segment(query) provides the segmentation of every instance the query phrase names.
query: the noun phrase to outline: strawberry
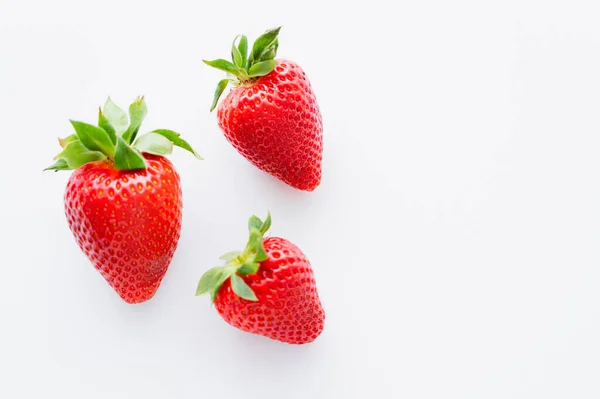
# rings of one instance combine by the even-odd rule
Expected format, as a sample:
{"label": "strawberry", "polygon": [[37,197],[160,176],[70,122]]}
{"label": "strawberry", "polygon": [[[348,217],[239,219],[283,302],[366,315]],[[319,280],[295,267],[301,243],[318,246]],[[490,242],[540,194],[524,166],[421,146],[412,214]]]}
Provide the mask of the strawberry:
{"label": "strawberry", "polygon": [[210,269],[202,277],[199,282],[196,295],[209,293],[217,311],[227,323],[244,331],[292,344],[302,344],[314,341],[323,331],[325,315],[318,295],[313,271],[309,262],[299,248],[286,239],[274,237],[262,238],[271,225],[270,213],[264,223],[255,216],[251,217],[248,223],[250,234],[249,240],[243,252],[230,252],[219,258],[229,262],[225,265]]}
{"label": "strawberry", "polygon": [[128,303],[140,303],[152,298],[161,283],[176,249],[180,234],[182,214],[182,196],[179,176],[170,161],[163,156],[171,153],[174,145],[186,149],[201,159],[189,144],[172,131],[160,129],[137,137],[140,125],[148,112],[142,96],[129,107],[130,122],[126,113],[109,99],[99,111],[98,126],[76,121],[71,121],[76,133],[59,141],[64,150],[56,156],[56,163],[45,170],[75,170],[68,181],[64,198],[65,212],[69,226],[80,248],[113,289]]}
{"label": "strawberry", "polygon": [[230,77],[218,83],[211,109],[215,108],[221,95],[230,81],[235,86],[220,104],[217,112],[218,124],[227,139],[243,156],[260,169],[274,176],[293,187],[311,192],[320,184],[322,172],[322,119],[316,99],[306,74],[298,64],[285,60],[274,60],[278,46],[279,27],[268,31],[258,38],[249,53],[247,37],[242,35],[235,38],[232,47],[232,62],[221,59],[210,61],[203,61],[208,65],[227,72]]}

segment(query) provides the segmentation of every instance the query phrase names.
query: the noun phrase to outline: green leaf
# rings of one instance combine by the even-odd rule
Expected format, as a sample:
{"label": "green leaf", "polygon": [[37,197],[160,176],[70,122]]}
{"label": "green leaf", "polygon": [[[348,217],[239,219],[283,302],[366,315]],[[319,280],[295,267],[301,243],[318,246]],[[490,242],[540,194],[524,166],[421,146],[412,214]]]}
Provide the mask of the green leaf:
{"label": "green leaf", "polygon": [[83,145],[92,151],[99,151],[109,157],[113,156],[115,152],[115,148],[108,133],[104,130],[102,128],[85,123],[71,120],[71,123],[75,129],[77,136]]}
{"label": "green leaf", "polygon": [[56,155],[56,159],[64,160],[67,164],[69,169],[76,169],[87,163],[98,161],[102,160],[106,158],[104,154],[98,151],[91,151],[78,140],[76,140],[69,143],[60,154]]}
{"label": "green leaf", "polygon": [[117,137],[117,141],[116,150],[114,158],[114,167],[118,170],[131,170],[144,169],[146,168],[146,164],[145,160],[141,154],[136,150],[130,147],[125,141],[122,137]]}
{"label": "green leaf", "polygon": [[236,36],[232,44],[231,55],[232,53],[232,60],[235,66],[241,68],[245,67],[243,65],[244,61],[240,52],[236,45],[236,41],[241,36]]}
{"label": "green leaf", "polygon": [[128,118],[126,112],[115,104],[109,96],[104,104],[103,111],[104,115],[111,125],[115,130],[116,135],[120,135],[125,132],[129,125]]}
{"label": "green leaf", "polygon": [[277,39],[276,39],[271,46],[269,51],[271,51],[271,50],[275,52],[276,55],[278,48],[279,44],[279,40]]}
{"label": "green leaf", "polygon": [[258,270],[261,264],[257,263],[245,263],[240,267],[238,268],[237,272],[241,275],[243,276],[251,274],[255,274]]}
{"label": "green leaf", "polygon": [[71,142],[78,140],[77,135],[73,134],[73,135],[68,136],[65,138],[58,138],[59,143],[62,148],[64,148]]}
{"label": "green leaf", "polygon": [[267,260],[268,256],[265,251],[263,242],[261,239],[261,242],[258,248],[258,250],[254,258],[254,261],[257,262],[261,262]]}
{"label": "green leaf", "polygon": [[258,60],[265,50],[272,46],[277,39],[281,27],[277,27],[277,28],[269,30],[259,37],[254,43],[250,60],[250,64],[253,64],[255,60]]}
{"label": "green leaf", "polygon": [[141,96],[132,103],[129,108],[130,122],[129,126],[122,136],[127,143],[132,143],[135,139],[141,125],[147,114],[147,107],[144,100],[144,96]]}
{"label": "green leaf", "polygon": [[217,281],[222,277],[225,272],[224,267],[215,267],[204,273],[199,282],[196,292],[196,296],[202,295],[207,293],[214,289]]}
{"label": "green leaf", "polygon": [[259,62],[251,66],[247,74],[251,77],[255,77],[264,76],[271,72],[275,68],[276,64],[276,60],[270,60],[266,61]]}
{"label": "green leaf", "polygon": [[267,232],[271,225],[272,220],[271,217],[270,212],[268,212],[268,216],[267,217],[262,225],[259,230],[260,230],[261,234],[263,234],[263,235]]}
{"label": "green leaf", "polygon": [[164,136],[160,134],[151,132],[140,136],[136,141],[133,146],[140,151],[149,153],[157,155],[168,155],[172,153],[173,149],[173,143],[169,139]]}
{"label": "green leaf", "polygon": [[240,251],[232,251],[225,254],[218,258],[225,261],[230,262],[237,258],[241,253]]}
{"label": "green leaf", "polygon": [[247,63],[248,51],[248,41],[246,36],[241,34],[238,46],[238,50],[241,56],[242,60],[241,68],[245,68]]}
{"label": "green leaf", "polygon": [[196,296],[202,295],[208,293],[210,294],[211,300],[213,302],[222,284],[236,271],[232,268],[218,267],[214,267],[206,272],[201,278],[198,285],[196,292]]}
{"label": "green leaf", "polygon": [[214,302],[219,290],[224,282],[235,272],[233,270],[229,270],[229,271],[226,269],[225,273],[217,279],[215,280],[214,287],[210,292],[210,297],[212,302]]}
{"label": "green leaf", "polygon": [[271,217],[270,212],[268,212],[268,215],[264,222],[261,219],[254,215],[249,218],[248,224],[249,232],[252,232],[253,229],[260,230],[258,231],[262,234],[266,233],[269,228],[270,228],[272,220]]}
{"label": "green leaf", "polygon": [[224,79],[220,81],[219,82],[215,91],[213,101],[211,105],[210,112],[211,112],[215,109],[220,97],[227,86],[229,81],[229,79]]}
{"label": "green leaf", "polygon": [[226,72],[231,74],[235,76],[237,76],[240,74],[240,70],[235,65],[228,61],[221,59],[217,59],[211,61],[203,60],[204,63],[210,66],[215,68]]}
{"label": "green leaf", "polygon": [[116,132],[114,128],[110,122],[108,120],[103,113],[101,108],[99,108],[98,124],[109,136],[113,144],[116,144]]}
{"label": "green leaf", "polygon": [[257,60],[258,61],[262,61],[271,60],[275,58],[279,43],[277,38],[270,46],[264,49],[262,53]]}
{"label": "green leaf", "polygon": [[232,291],[240,297],[247,300],[252,301],[258,301],[258,299],[253,291],[241,277],[234,273],[231,277],[231,281]]}
{"label": "green leaf", "polygon": [[260,230],[262,228],[263,224],[262,220],[256,216],[254,215],[252,216],[251,216],[248,222],[248,228],[250,233],[253,229],[255,229]]}
{"label": "green leaf", "polygon": [[64,159],[58,159],[54,164],[44,169],[44,171],[53,170],[53,171],[66,170],[71,170],[67,163]]}
{"label": "green leaf", "polygon": [[197,159],[202,160],[203,158],[192,148],[190,144],[180,137],[180,134],[171,130],[165,129],[156,129],[150,133],[156,133],[165,137],[171,141],[175,146],[182,148],[188,151],[194,155]]}
{"label": "green leaf", "polygon": [[274,59],[276,55],[276,51],[272,49],[269,49],[269,50],[262,54],[260,58],[259,57],[259,61],[263,61],[272,60]]}
{"label": "green leaf", "polygon": [[254,262],[259,262],[263,261],[267,259],[267,255],[264,248],[263,237],[262,233],[256,228],[251,228],[249,240],[244,251],[248,258],[246,259],[250,259]]}

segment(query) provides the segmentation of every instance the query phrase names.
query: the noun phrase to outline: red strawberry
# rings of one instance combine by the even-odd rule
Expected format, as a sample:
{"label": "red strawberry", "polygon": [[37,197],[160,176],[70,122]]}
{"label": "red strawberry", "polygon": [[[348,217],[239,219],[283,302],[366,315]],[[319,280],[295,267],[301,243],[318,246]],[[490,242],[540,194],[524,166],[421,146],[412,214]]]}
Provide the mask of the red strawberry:
{"label": "red strawberry", "polygon": [[217,86],[211,111],[215,108],[218,101],[229,81],[233,81],[234,88],[219,106],[218,113],[218,123],[228,141],[247,159],[257,167],[271,174],[290,185],[301,190],[312,191],[320,184],[322,172],[321,166],[322,156],[322,119],[316,99],[306,75],[299,65],[291,61],[281,60],[274,60],[278,45],[279,27],[265,33],[256,40],[248,56],[248,40],[244,35],[234,38],[232,49],[232,63],[222,59],[204,62],[208,65],[227,72],[233,78],[221,80]]}
{"label": "red strawberry", "polygon": [[179,177],[170,161],[162,156],[171,153],[174,145],[184,148],[200,158],[191,147],[173,131],[161,129],[136,137],[141,124],[146,114],[146,106],[142,97],[138,99],[129,107],[130,123],[126,113],[114,104],[110,98],[99,112],[99,127],[80,122],[70,121],[77,133],[59,141],[64,150],[56,156],[57,162],[46,170],[75,170],[67,185],[64,200],[68,223],[79,246],[106,280],[126,303],[139,303],[152,298],[165,274],[175,251],[180,235],[182,213],[182,196]]}
{"label": "red strawberry", "polygon": [[311,265],[299,248],[286,239],[274,237],[263,239],[263,235],[270,228],[271,220],[270,214],[264,223],[254,215],[249,221],[250,238],[244,252],[230,252],[220,258],[229,262],[224,266],[212,268],[203,275],[199,283],[196,295],[210,293],[216,309],[226,322],[244,331],[260,335],[291,344],[302,344],[314,341],[323,331],[325,314],[320,302]]}

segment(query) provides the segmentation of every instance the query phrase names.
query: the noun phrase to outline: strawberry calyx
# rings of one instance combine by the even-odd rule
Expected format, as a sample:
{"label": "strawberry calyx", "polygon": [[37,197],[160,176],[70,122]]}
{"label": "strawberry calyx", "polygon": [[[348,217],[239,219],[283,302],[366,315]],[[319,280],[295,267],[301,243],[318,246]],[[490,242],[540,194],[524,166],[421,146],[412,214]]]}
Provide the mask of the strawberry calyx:
{"label": "strawberry calyx", "polygon": [[190,145],[180,137],[180,134],[170,130],[160,129],[138,136],[141,125],[147,114],[147,108],[143,96],[136,99],[129,107],[129,116],[108,97],[103,108],[99,108],[98,122],[97,126],[74,120],[70,121],[76,133],[58,140],[63,150],[54,158],[57,162],[43,170],[71,170],[76,169],[90,162],[105,161],[112,163],[117,170],[137,170],[146,168],[146,162],[142,153],[161,155],[171,154],[174,146],[180,147],[190,152],[198,159],[202,159]]}
{"label": "strawberry calyx", "polygon": [[275,58],[278,46],[278,36],[281,26],[267,31],[256,40],[253,45],[251,51],[248,51],[248,38],[244,35],[239,35],[234,38],[231,51],[232,62],[222,59],[218,59],[210,61],[204,60],[207,65],[223,71],[228,74],[228,78],[219,81],[214,96],[210,111],[213,111],[216,106],[221,95],[230,82],[235,86],[247,86],[253,84],[259,77],[264,76],[272,72],[276,65]]}
{"label": "strawberry calyx", "polygon": [[248,224],[249,234],[249,239],[243,251],[234,251],[223,255],[219,258],[226,261],[226,265],[212,268],[205,273],[201,278],[198,285],[196,293],[197,296],[209,293],[213,303],[220,288],[225,281],[230,278],[233,292],[241,298],[251,301],[256,301],[258,300],[254,292],[243,279],[242,276],[256,274],[260,266],[260,262],[265,261],[267,257],[264,246],[264,235],[270,227],[271,223],[271,216],[269,212],[264,222],[256,216],[252,216],[249,220]]}

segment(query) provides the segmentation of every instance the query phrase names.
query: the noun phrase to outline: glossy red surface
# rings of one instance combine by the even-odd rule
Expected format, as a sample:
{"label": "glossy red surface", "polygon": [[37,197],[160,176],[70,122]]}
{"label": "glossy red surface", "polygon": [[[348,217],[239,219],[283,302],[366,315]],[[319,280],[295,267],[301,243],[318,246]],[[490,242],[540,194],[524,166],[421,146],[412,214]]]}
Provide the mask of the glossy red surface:
{"label": "glossy red surface", "polygon": [[254,165],[296,188],[309,191],[313,190],[320,184],[322,172],[321,166],[323,146],[322,139],[322,119],[317,102],[309,81],[300,66],[291,61],[277,60],[277,65],[272,73],[258,79],[256,83],[247,87],[241,86],[232,90],[220,104],[218,110],[218,123],[228,141],[246,158]]}
{"label": "glossy red surface", "polygon": [[180,235],[182,212],[182,203],[179,176],[168,159],[159,156],[145,155],[148,167],[144,170],[130,171],[118,171],[105,161],[87,164],[74,171],[67,185],[64,200],[67,219],[78,245],[114,290],[128,303],[138,303],[150,299],[156,292],[174,254]]}
{"label": "glossy red surface", "polygon": [[268,259],[260,264],[257,274],[242,277],[252,289],[258,298],[257,302],[242,299],[233,292],[229,279],[221,286],[215,301],[216,310],[228,323],[242,330],[292,344],[302,344],[314,341],[321,333],[324,326],[325,314],[319,298],[313,271],[309,262],[299,248],[287,240],[281,238],[274,237],[265,239],[264,244]]}

